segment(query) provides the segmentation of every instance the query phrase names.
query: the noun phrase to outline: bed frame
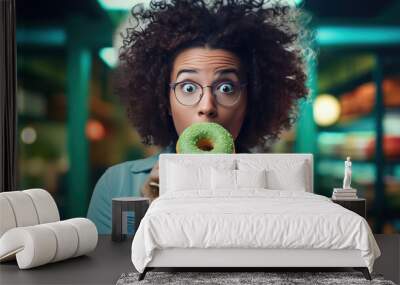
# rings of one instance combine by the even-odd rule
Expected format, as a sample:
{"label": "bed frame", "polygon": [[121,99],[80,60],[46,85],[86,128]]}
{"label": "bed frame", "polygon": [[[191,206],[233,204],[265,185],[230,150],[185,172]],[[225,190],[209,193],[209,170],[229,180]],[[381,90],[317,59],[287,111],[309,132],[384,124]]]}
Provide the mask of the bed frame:
{"label": "bed frame", "polygon": [[236,248],[216,249],[170,248],[172,249],[156,250],[154,253],[153,259],[139,276],[139,280],[143,280],[147,272],[156,268],[234,268],[238,271],[246,271],[246,269],[263,268],[326,268],[349,267],[362,272],[367,281],[372,279],[359,250],[347,250],[293,249],[240,249]]}
{"label": "bed frame", "polygon": [[[230,268],[239,271],[246,271],[246,269],[279,268],[338,268],[349,267],[362,272],[367,281],[372,279],[359,250],[302,249],[274,249],[234,248],[211,248],[207,249],[193,248],[169,248],[155,250],[153,258],[149,263],[143,272],[139,276],[139,280],[143,280],[147,272],[156,268]],[[167,177],[166,172],[166,161],[193,158],[197,161],[203,161],[208,164],[212,164],[213,159],[225,158],[223,159],[252,158],[274,160],[290,159],[294,161],[299,160],[307,160],[309,163],[308,186],[306,191],[313,192],[313,154],[240,154],[231,155],[221,154],[160,154],[159,160],[160,182],[160,195],[164,194]]]}

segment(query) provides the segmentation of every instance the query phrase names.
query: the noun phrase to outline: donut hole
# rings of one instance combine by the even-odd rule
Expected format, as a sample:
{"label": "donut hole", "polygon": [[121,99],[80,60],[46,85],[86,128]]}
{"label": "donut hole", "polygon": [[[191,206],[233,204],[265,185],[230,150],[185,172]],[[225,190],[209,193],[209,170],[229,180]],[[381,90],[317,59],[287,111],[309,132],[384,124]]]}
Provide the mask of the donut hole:
{"label": "donut hole", "polygon": [[200,139],[197,143],[197,147],[202,150],[205,151],[209,151],[213,150],[214,147],[211,141],[208,139],[202,138],[204,139]]}

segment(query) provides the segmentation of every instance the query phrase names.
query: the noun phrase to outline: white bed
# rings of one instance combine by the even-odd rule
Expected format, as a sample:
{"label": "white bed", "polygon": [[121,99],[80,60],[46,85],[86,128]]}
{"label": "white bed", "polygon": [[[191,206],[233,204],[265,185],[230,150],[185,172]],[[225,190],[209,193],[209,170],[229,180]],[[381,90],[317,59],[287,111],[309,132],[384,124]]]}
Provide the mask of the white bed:
{"label": "white bed", "polygon": [[370,279],[374,261],[380,254],[379,248],[365,219],[319,195],[313,194],[313,159],[311,154],[160,154],[160,197],[154,200],[142,221],[132,242],[132,261],[136,269],[142,273],[139,279],[143,279],[147,271],[157,267],[286,267],[351,267],[361,270],[366,278]]}

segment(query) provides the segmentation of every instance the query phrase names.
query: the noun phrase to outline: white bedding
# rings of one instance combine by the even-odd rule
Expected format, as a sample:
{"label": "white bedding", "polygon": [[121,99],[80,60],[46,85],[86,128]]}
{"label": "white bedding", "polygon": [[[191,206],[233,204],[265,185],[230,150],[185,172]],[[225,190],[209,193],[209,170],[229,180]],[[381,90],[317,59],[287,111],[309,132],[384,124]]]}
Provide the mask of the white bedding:
{"label": "white bedding", "polygon": [[370,272],[372,271],[374,260],[380,256],[380,251],[366,220],[360,216],[334,203],[326,197],[307,192],[258,189],[253,188],[236,191],[220,191],[208,194],[204,192],[193,191],[175,192],[166,193],[153,201],[146,214],[142,220],[132,243],[132,261],[136,269],[141,273],[152,259],[154,250],[168,248],[274,248],[331,249],[358,249]]}

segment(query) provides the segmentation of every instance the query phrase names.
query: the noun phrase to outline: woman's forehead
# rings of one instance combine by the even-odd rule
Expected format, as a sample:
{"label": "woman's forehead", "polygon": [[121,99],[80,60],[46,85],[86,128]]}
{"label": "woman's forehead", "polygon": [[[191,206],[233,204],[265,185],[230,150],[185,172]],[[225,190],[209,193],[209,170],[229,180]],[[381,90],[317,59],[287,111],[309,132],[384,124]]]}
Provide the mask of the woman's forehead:
{"label": "woman's forehead", "polygon": [[213,68],[209,68],[201,70],[197,69],[187,68],[182,68],[177,72],[175,78],[178,79],[182,73],[183,74],[203,75],[202,74],[210,75],[214,78],[217,78],[226,75],[236,76],[237,78],[241,78],[239,69],[237,68],[225,68],[217,69],[213,70]]}
{"label": "woman's forehead", "polygon": [[175,78],[180,74],[184,72],[193,73],[212,73],[216,74],[221,72],[222,70],[227,71],[232,71],[230,72],[240,74],[240,59],[232,52],[221,49],[192,48],[191,48],[178,54],[174,61],[172,73],[171,75]]}

